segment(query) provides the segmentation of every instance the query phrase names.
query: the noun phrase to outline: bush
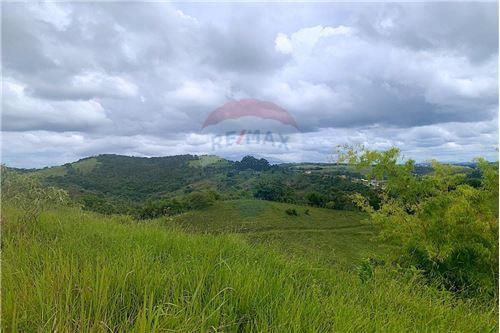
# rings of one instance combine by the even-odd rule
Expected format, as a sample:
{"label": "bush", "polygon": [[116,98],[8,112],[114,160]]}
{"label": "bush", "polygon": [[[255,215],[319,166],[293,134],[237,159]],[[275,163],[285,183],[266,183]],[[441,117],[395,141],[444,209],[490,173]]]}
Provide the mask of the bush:
{"label": "bush", "polygon": [[139,210],[135,215],[141,219],[151,219],[158,218],[164,216],[170,216],[179,214],[186,211],[186,207],[179,199],[173,198],[174,199],[169,199],[151,200],[146,202]]}
{"label": "bush", "polygon": [[115,206],[111,204],[109,199],[106,198],[102,195],[88,194],[81,196],[80,201],[84,209],[108,215],[112,214],[125,213],[118,210]]}
{"label": "bush", "polygon": [[375,200],[372,200],[371,192],[363,191],[359,191],[363,188],[361,187],[351,192],[347,192],[335,190],[332,190],[331,196],[331,200],[327,204],[330,209],[355,211],[360,209],[353,201],[351,196],[355,193],[359,193],[360,194],[367,199],[371,206],[377,209],[379,206],[379,202]]}
{"label": "bush", "polygon": [[336,209],[336,203],[334,201],[330,201],[325,204],[325,208],[332,209]]}
{"label": "bush", "polygon": [[306,195],[306,201],[307,199],[309,205],[320,207],[324,207],[326,203],[328,200],[326,196],[322,194],[315,192],[311,192]]}
{"label": "bush", "polygon": [[363,259],[357,269],[358,276],[363,283],[365,283],[373,277],[374,273],[374,269],[372,263],[369,259]]}
{"label": "bush", "polygon": [[293,189],[282,183],[278,181],[261,181],[256,185],[254,193],[254,197],[259,199],[272,201],[285,202],[293,202]]}
{"label": "bush", "polygon": [[498,275],[498,167],[483,160],[476,161],[481,175],[481,186],[473,187],[468,184],[465,174],[457,172],[453,166],[433,163],[431,172],[424,175],[417,175],[413,173],[416,164],[411,160],[401,163],[398,149],[391,149],[384,152],[378,152],[363,150],[358,153],[351,150],[341,157],[348,160],[351,164],[369,171],[368,176],[386,180],[386,187],[380,209],[376,210],[361,195],[353,196],[354,201],[371,215],[373,221],[382,227],[382,236],[392,240],[400,245],[399,264],[408,268],[414,267],[422,271],[429,282],[465,296],[487,295],[487,297],[497,297]]}
{"label": "bush", "polygon": [[184,198],[184,205],[187,210],[197,210],[206,208],[214,204],[218,197],[215,192],[192,192]]}
{"label": "bush", "polygon": [[290,216],[298,216],[298,212],[295,210],[297,209],[289,208],[285,210],[286,214]]}
{"label": "bush", "polygon": [[251,156],[244,156],[240,162],[235,162],[235,165],[238,170],[249,170],[262,171],[269,170],[271,167],[268,161],[262,158],[260,159],[256,159],[255,157]]}
{"label": "bush", "polygon": [[168,216],[177,215],[189,210],[197,210],[209,207],[215,203],[220,197],[215,191],[206,191],[204,192],[192,192],[184,196],[170,199],[149,200],[140,208],[138,213],[134,214],[139,218],[144,219],[151,219],[163,216]]}

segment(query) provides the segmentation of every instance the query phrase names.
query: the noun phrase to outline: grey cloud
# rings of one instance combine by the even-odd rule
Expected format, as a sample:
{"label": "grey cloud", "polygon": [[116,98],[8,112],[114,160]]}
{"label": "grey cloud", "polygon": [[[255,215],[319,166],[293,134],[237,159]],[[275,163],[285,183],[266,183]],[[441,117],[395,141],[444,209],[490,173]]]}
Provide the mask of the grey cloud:
{"label": "grey cloud", "polygon": [[[496,114],[492,110],[497,106],[498,86],[496,77],[497,69],[496,61],[491,61],[481,64],[475,64],[463,58],[438,52],[434,53],[411,52],[386,43],[369,42],[363,36],[353,36],[321,38],[308,52],[298,54],[299,58],[289,65],[282,80],[286,82],[306,82],[315,78],[318,83],[312,87],[314,91],[318,91],[318,87],[324,87],[325,92],[317,96],[311,102],[307,97],[307,93],[298,88],[296,92],[303,92],[294,105],[287,94],[276,93],[274,98],[279,99],[300,117],[304,116],[301,125],[312,130],[322,126],[353,126],[373,124],[383,124],[403,126],[420,125],[454,121],[488,120]],[[302,47],[297,40],[295,47]]]}
{"label": "grey cloud", "polygon": [[360,27],[371,37],[384,40],[417,50],[444,50],[448,52],[467,55],[471,60],[478,61],[486,60],[498,53],[498,2],[458,2],[454,3],[438,2],[417,3],[400,4],[394,3],[382,5],[370,4],[356,20]]}
{"label": "grey cloud", "polygon": [[[377,149],[396,143],[422,159],[436,153],[468,157],[474,152],[497,156],[491,147],[499,128],[491,125],[498,113],[497,57],[498,53],[498,16],[496,3],[384,4],[263,4],[65,3],[31,4],[11,3],[2,5],[2,61],[4,80],[24,88],[20,94],[4,94],[2,119],[3,141],[8,146],[28,132],[30,139],[17,150],[6,148],[5,159],[17,165],[35,163],[27,154],[36,150],[39,163],[59,163],[58,154],[68,160],[90,154],[110,152],[144,155],[184,153],[210,153],[209,131],[201,132],[200,127],[207,115],[229,99],[256,98],[273,102],[288,110],[295,118],[306,139],[289,151],[266,147],[247,147],[248,152],[281,160],[323,160],[340,137],[351,143],[370,142]],[[285,53],[275,47],[275,40],[279,33],[288,37],[293,48]],[[263,125],[258,119],[242,119],[237,122],[223,124],[220,128]],[[245,154],[244,148],[233,148],[216,152],[227,157]],[[346,28],[350,33],[331,33]],[[436,129],[437,135],[427,135]]]}
{"label": "grey cloud", "polygon": [[[35,73],[43,69],[52,68],[55,66],[55,62],[42,52],[42,43],[36,31],[40,32],[46,24],[30,21],[30,16],[26,14],[24,7],[14,4],[2,4],[2,63],[6,71],[12,70],[22,72],[26,72]],[[33,26],[32,31],[25,29],[26,26]]]}
{"label": "grey cloud", "polygon": [[260,72],[266,75],[272,75],[272,72],[279,70],[281,66],[285,64],[287,57],[274,51],[274,41],[276,32],[270,29],[262,20],[258,13],[249,13],[233,18],[229,26],[222,30],[211,24],[204,31],[204,45],[206,49],[206,54],[204,61],[209,64],[213,64],[216,69],[226,71],[231,71],[243,74],[250,72]]}

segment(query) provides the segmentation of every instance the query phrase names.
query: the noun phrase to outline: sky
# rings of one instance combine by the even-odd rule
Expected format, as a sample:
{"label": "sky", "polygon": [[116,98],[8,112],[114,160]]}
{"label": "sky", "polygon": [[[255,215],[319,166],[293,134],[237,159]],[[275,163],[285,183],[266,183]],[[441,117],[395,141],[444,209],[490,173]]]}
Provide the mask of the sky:
{"label": "sky", "polygon": [[[267,158],[274,162],[331,161],[338,145],[363,145],[370,149],[400,148],[405,156],[421,162],[436,159],[443,161],[469,161],[479,156],[498,161],[498,3],[488,3],[288,3],[74,3],[53,2],[49,3],[2,3],[2,163],[9,166],[29,168],[57,165],[95,155],[109,153],[139,156],[161,156],[183,154],[214,154],[235,160],[249,154]],[[295,120],[296,128],[278,121],[250,115],[202,127],[208,116],[219,107],[243,100],[264,101],[284,110]]]}

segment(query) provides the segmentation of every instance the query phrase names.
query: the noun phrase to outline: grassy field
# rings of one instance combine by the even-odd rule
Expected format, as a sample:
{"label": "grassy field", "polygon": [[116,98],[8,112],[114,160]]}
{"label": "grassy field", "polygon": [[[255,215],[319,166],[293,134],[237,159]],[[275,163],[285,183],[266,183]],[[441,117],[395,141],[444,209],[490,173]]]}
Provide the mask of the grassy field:
{"label": "grassy field", "polygon": [[[388,247],[376,241],[376,231],[373,226],[366,221],[367,216],[361,213],[309,207],[259,200],[234,200],[232,201],[221,201],[202,211],[192,211],[173,218],[170,221],[181,226],[188,231],[202,233],[233,233],[240,234],[252,243],[262,243],[273,247],[290,256],[300,256],[308,260],[317,261],[320,265],[326,263],[347,265],[351,267],[363,258],[374,257],[382,257],[388,252]],[[285,213],[287,209],[295,209],[299,216],[291,216]]]}
{"label": "grassy field", "polygon": [[[88,158],[70,164],[76,170],[84,174],[91,172],[99,163],[96,158]],[[67,166],[53,166],[55,167],[50,167],[43,169],[37,170],[36,172],[39,176],[43,177],[56,176],[63,176],[67,174]]]}
{"label": "grassy field", "polygon": [[[318,266],[303,258],[304,253],[291,259],[278,248],[252,242],[244,234],[201,234],[180,230],[177,225],[183,221],[149,221],[139,223],[125,217],[105,217],[68,208],[44,213],[36,226],[20,223],[16,209],[3,206],[2,269],[2,325],[5,332],[244,332],[496,332],[499,317],[496,308],[455,299],[446,293],[422,286],[410,277],[396,279],[386,270],[376,269],[373,276],[365,282],[361,281],[357,273],[331,265]],[[226,229],[233,213],[238,217],[247,216],[240,231],[251,233],[267,232],[283,234],[286,240],[299,238],[296,234],[308,234],[312,224],[318,230],[328,230],[333,241],[341,239],[341,225],[352,232],[352,243],[360,244],[354,231],[359,224],[354,215],[311,209],[311,216],[288,217],[281,214],[283,206],[279,205],[274,210],[265,203],[253,203],[252,210],[243,202],[231,202],[206,211],[183,216],[185,224],[192,220],[192,231],[200,230],[199,224],[203,223],[216,233]],[[262,204],[260,214],[253,215],[253,209]],[[209,216],[225,216],[219,220],[209,220]],[[267,220],[274,214],[281,219]]]}
{"label": "grassy field", "polygon": [[226,165],[230,162],[220,157],[213,155],[201,155],[197,160],[193,160],[188,163],[190,166],[203,168],[204,167],[211,165],[218,164],[222,166]]}

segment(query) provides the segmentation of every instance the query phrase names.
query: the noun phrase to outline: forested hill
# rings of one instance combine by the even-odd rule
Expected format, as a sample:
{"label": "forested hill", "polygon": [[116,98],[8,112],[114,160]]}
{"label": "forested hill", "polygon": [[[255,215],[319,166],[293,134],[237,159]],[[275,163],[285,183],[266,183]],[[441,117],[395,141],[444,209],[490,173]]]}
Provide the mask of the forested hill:
{"label": "forested hill", "polygon": [[[191,155],[183,155],[145,158],[106,154],[80,160],[74,163],[69,163],[62,166],[37,170],[36,172],[43,175],[46,183],[68,189],[73,194],[80,192],[90,192],[103,195],[129,199],[135,201],[142,201],[153,195],[160,195],[176,191],[190,184],[195,183],[205,178],[208,173],[212,174],[214,169],[223,169],[231,166],[231,162],[215,157],[199,157]],[[212,161],[204,161],[209,158]]]}
{"label": "forested hill", "polygon": [[[20,170],[20,171],[39,175],[47,185],[51,185],[67,189],[72,195],[77,197],[86,194],[91,194],[136,202],[141,202],[147,199],[169,195],[175,195],[178,190],[182,192],[203,189],[225,190],[225,181],[229,171],[229,177],[241,171],[249,170],[255,172],[280,169],[271,165],[264,159],[258,159],[248,156],[237,162],[230,161],[216,156],[204,155],[205,156],[182,155],[159,157],[136,157],[108,154],[82,159],[73,163],[68,163],[61,166],[49,167],[41,169]],[[230,186],[235,182],[229,181],[226,185]]]}
{"label": "forested hill", "polygon": [[88,209],[104,213],[133,213],[141,210],[146,204],[160,200],[182,199],[188,194],[209,192],[220,199],[246,199],[255,198],[274,201],[304,204],[337,209],[354,209],[353,205],[348,196],[352,192],[362,193],[372,201],[377,200],[376,189],[360,182],[361,175],[351,171],[345,167],[332,164],[294,164],[272,165],[265,159],[246,156],[240,161],[231,161],[215,156],[206,155],[202,156],[185,155],[145,158],[106,154],[87,158],[60,166],[20,171],[40,176],[45,184],[66,189],[74,199]]}

